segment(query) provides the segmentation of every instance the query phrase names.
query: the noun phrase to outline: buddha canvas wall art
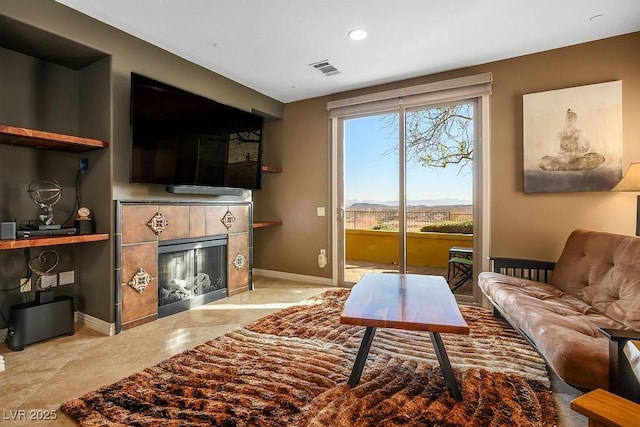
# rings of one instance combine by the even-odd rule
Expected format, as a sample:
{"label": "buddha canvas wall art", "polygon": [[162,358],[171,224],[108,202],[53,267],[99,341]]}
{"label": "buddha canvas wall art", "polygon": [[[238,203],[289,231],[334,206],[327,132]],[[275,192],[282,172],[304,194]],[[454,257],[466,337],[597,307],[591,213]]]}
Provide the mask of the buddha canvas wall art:
{"label": "buddha canvas wall art", "polygon": [[610,82],[523,95],[523,135],[524,191],[528,193],[544,192],[610,191],[622,177],[622,81]]}

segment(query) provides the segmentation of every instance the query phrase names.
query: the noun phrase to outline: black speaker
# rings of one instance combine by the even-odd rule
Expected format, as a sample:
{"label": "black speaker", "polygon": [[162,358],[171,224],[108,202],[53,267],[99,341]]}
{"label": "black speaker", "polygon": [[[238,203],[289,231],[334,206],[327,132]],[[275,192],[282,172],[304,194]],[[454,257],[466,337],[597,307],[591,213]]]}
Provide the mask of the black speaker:
{"label": "black speaker", "polygon": [[73,298],[66,296],[59,296],[48,302],[41,303],[35,302],[15,305],[10,307],[7,338],[8,347],[12,350],[23,350],[25,345],[62,335],[74,335],[74,313]]}
{"label": "black speaker", "polygon": [[76,220],[75,223],[75,228],[77,229],[77,233],[80,234],[90,234],[95,233],[95,224],[93,220],[89,219],[84,219],[86,220]]}
{"label": "black speaker", "polygon": [[226,195],[239,196],[243,194],[243,190],[239,188],[218,187],[204,186],[175,185],[169,185],[165,187],[166,192],[176,194],[187,194],[210,195],[218,196],[222,195]]}

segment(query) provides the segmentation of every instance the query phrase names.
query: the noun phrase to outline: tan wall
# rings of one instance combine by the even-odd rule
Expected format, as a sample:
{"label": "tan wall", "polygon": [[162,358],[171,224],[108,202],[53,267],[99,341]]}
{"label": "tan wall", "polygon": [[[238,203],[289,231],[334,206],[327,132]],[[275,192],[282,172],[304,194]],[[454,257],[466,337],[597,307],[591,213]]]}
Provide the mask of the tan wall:
{"label": "tan wall", "polygon": [[[321,98],[305,102],[296,103],[296,108],[285,108],[285,120],[266,124],[263,163],[282,168],[282,173],[263,175],[262,190],[254,192],[254,220],[282,219],[283,223],[280,227],[254,230],[254,267],[321,277],[330,277],[331,266],[319,269],[317,259],[320,249],[330,249],[329,203],[330,199],[330,162],[328,146],[328,122],[325,103]],[[319,218],[316,214],[316,207],[326,207],[327,216]]]}
{"label": "tan wall", "polygon": [[624,169],[631,161],[640,161],[640,32],[627,35],[395,83],[287,104],[283,122],[268,126],[268,131],[274,138],[266,148],[265,155],[283,165],[285,172],[266,187],[256,200],[256,215],[265,214],[283,218],[282,228],[269,230],[265,236],[255,235],[256,267],[294,273],[330,277],[330,268],[318,270],[315,256],[319,248],[329,245],[330,221],[314,217],[316,205],[320,206],[330,201],[330,187],[327,180],[330,173],[330,144],[329,121],[325,107],[327,101],[389,89],[487,72],[493,72],[493,93],[491,97],[490,182],[490,251],[492,255],[527,257],[555,260],[561,251],[565,240],[572,229],[579,227],[629,234],[635,233],[635,208],[636,194],[607,192],[530,194],[523,193],[522,110],[522,94],[538,92],[622,79],[623,95]]}

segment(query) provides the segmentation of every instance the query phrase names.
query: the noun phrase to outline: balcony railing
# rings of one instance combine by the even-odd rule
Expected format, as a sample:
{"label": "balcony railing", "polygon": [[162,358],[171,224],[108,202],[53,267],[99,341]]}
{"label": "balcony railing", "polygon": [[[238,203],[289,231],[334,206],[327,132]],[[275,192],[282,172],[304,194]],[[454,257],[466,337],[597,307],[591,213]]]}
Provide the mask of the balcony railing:
{"label": "balcony railing", "polygon": [[[397,229],[399,226],[399,211],[395,210],[345,210],[345,229],[370,230],[375,228],[382,229]],[[423,226],[452,221],[460,222],[473,220],[473,214],[467,213],[456,213],[445,211],[431,211],[409,210],[407,213],[407,230],[413,232],[418,232]]]}

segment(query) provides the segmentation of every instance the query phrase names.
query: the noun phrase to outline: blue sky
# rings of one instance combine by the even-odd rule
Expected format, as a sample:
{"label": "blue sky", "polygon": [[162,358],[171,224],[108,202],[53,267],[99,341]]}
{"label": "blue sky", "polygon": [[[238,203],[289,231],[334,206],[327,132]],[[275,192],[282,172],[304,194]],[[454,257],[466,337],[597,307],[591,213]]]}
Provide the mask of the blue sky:
{"label": "blue sky", "polygon": [[[384,156],[385,152],[393,148],[396,144],[391,138],[389,129],[383,127],[382,116],[374,116],[345,120],[345,199],[350,200],[385,201],[398,200],[398,167],[397,150]],[[426,200],[452,198],[472,201],[472,175],[470,170],[459,171],[459,167],[455,165],[442,169],[427,168],[417,164],[409,164],[407,170],[407,200]]]}

